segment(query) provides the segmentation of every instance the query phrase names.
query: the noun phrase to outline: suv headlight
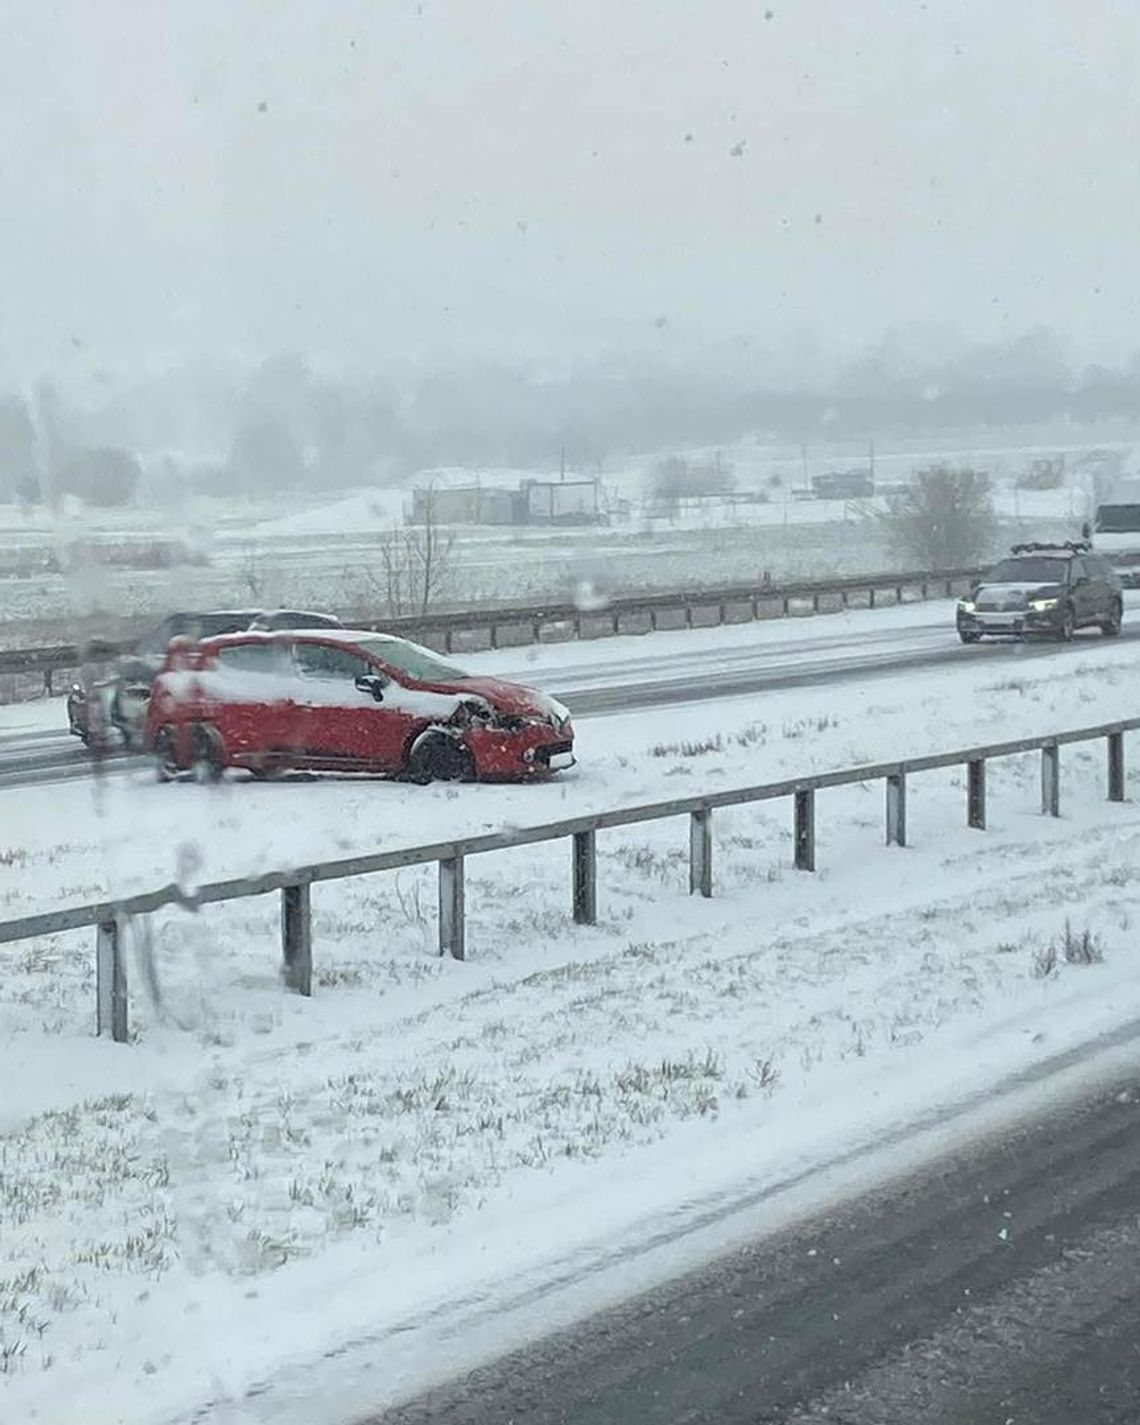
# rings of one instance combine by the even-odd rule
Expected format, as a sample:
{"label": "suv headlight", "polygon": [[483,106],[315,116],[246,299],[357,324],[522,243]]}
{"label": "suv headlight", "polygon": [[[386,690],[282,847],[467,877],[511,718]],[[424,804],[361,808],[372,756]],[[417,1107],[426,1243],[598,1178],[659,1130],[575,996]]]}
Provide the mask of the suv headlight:
{"label": "suv headlight", "polygon": [[1039,599],[1030,601],[1030,609],[1036,612],[1045,612],[1056,608],[1060,602],[1059,598],[1055,598]]}
{"label": "suv headlight", "polygon": [[958,609],[963,612],[968,613],[972,613],[976,611],[976,604],[973,599],[963,598],[958,601]]}

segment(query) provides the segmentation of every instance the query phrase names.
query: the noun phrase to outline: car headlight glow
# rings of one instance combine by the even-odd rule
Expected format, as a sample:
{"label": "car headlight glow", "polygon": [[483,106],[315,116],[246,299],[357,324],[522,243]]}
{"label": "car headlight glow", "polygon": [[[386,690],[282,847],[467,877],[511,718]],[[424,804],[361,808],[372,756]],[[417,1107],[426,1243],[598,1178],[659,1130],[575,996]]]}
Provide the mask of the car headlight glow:
{"label": "car headlight glow", "polygon": [[1039,599],[1030,601],[1030,608],[1036,612],[1043,612],[1051,610],[1057,607],[1060,602],[1058,598],[1049,598],[1045,599]]}
{"label": "car headlight glow", "polygon": [[974,601],[970,599],[960,599],[958,605],[959,610],[966,613],[973,613],[976,609],[976,605]]}

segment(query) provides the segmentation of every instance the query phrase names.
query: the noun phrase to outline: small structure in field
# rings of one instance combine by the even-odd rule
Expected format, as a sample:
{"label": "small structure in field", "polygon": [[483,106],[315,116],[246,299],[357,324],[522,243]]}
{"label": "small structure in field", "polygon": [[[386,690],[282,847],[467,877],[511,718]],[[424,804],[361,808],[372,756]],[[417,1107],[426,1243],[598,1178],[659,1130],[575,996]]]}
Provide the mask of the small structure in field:
{"label": "small structure in field", "polygon": [[576,525],[589,525],[601,522],[601,515],[598,480],[590,478],[576,478],[564,480],[525,480],[520,489],[523,518],[517,522],[532,524]]}
{"label": "small structure in field", "polygon": [[414,488],[410,521],[414,525],[438,524],[515,525],[589,525],[603,522],[599,482],[591,477],[553,480],[527,478],[520,481],[516,489],[501,485],[425,486]]}
{"label": "small structure in field", "polygon": [[516,523],[516,497],[514,492],[503,487],[471,485],[454,487],[421,487],[414,489],[411,517],[411,523],[422,526],[430,522],[442,524],[511,525]]}

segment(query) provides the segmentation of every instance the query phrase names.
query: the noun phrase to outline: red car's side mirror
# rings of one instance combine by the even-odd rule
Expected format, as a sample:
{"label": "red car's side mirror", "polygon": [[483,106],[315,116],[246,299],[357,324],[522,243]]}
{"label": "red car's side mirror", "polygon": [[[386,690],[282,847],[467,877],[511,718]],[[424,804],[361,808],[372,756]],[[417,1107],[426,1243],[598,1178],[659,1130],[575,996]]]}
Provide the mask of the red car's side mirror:
{"label": "red car's side mirror", "polygon": [[383,701],[385,681],[381,675],[360,675],[355,680],[355,685],[358,690],[368,693],[378,703]]}

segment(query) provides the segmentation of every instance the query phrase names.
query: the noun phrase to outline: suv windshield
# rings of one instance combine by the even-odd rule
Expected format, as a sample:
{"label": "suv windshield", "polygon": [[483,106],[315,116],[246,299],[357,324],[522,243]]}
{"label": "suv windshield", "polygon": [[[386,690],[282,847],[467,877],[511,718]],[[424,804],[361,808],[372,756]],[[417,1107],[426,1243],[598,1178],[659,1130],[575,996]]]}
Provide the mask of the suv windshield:
{"label": "suv windshield", "polygon": [[358,646],[396,670],[406,673],[413,679],[428,682],[451,682],[467,679],[470,675],[464,671],[441,660],[428,650],[416,644],[400,640],[360,640]]}
{"label": "suv windshield", "polygon": [[1109,533],[1129,533],[1140,532],[1140,504],[1107,505],[1100,506],[1097,512],[1096,523],[1098,532]]}
{"label": "suv windshield", "polygon": [[994,566],[986,575],[984,582],[993,583],[1059,584],[1066,582],[1069,560],[1057,558],[1032,557],[1007,559]]}

